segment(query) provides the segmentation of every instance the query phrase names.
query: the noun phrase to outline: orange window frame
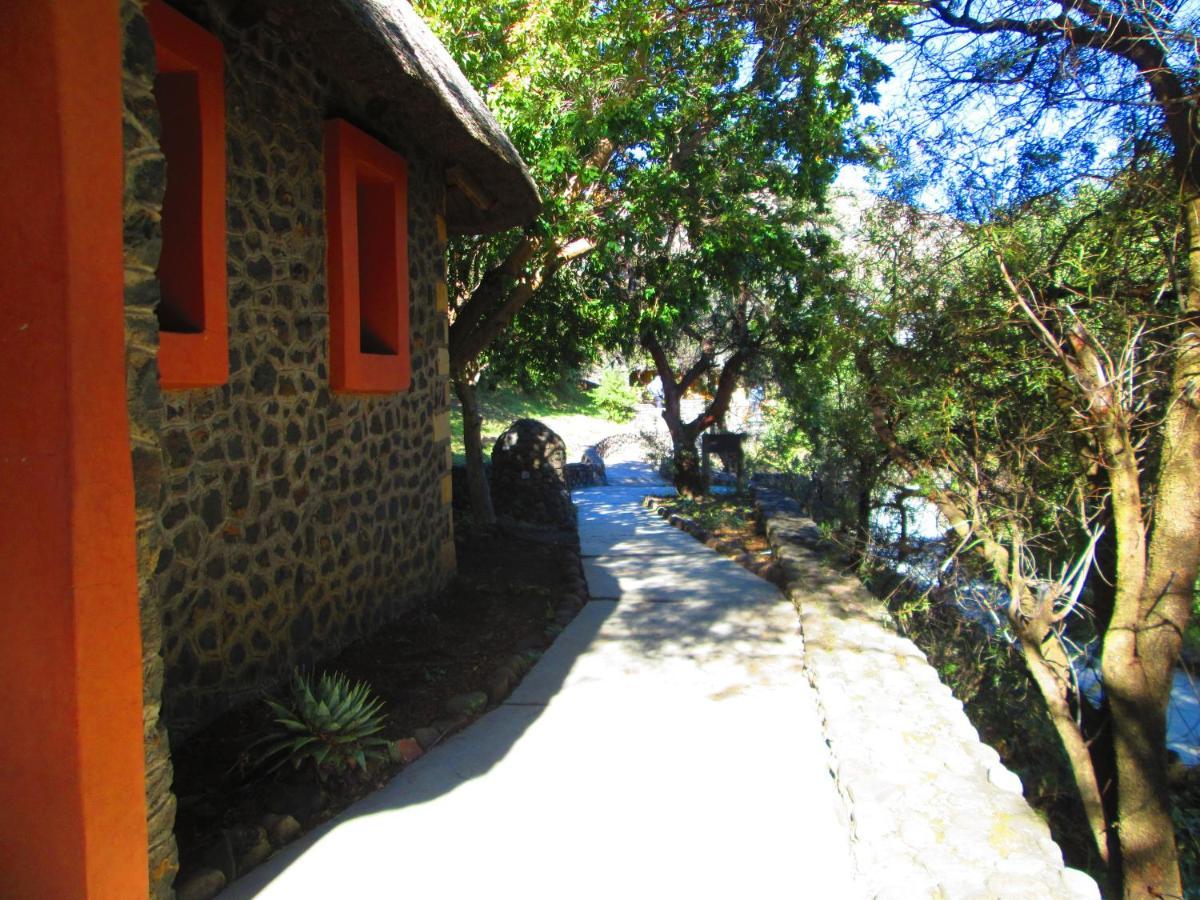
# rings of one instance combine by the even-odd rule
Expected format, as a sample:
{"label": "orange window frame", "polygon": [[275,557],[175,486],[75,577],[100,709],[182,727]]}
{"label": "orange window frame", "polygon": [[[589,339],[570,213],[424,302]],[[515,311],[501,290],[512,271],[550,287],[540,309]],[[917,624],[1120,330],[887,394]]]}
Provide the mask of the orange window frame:
{"label": "orange window frame", "polygon": [[407,165],[404,158],[345,121],[336,118],[325,124],[326,211],[330,325],[330,382],[335,391],[353,393],[388,393],[408,390],[411,384],[407,202]]}
{"label": "orange window frame", "polygon": [[163,126],[163,145],[167,160],[167,185],[163,213],[164,239],[158,274],[163,297],[160,315],[159,375],[163,389],[183,389],[224,384],[229,376],[226,253],[226,155],[223,50],[218,39],[160,0],[152,0],[145,9],[155,43],[159,75],[155,90]]}

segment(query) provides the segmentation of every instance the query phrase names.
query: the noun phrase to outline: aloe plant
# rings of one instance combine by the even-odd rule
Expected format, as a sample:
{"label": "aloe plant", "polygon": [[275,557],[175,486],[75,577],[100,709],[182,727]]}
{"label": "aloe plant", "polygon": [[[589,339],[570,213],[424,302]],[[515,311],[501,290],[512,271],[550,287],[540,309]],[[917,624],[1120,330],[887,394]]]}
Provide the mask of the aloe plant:
{"label": "aloe plant", "polygon": [[260,764],[270,763],[273,771],[290,762],[295,770],[311,764],[320,779],[356,767],[366,772],[368,761],[387,759],[387,741],[378,735],[384,726],[383,702],[374,696],[366,682],[351,683],[343,673],[325,673],[314,683],[311,676],[295,670],[289,697],[264,700],[275,715],[275,729],[258,743],[257,759]]}

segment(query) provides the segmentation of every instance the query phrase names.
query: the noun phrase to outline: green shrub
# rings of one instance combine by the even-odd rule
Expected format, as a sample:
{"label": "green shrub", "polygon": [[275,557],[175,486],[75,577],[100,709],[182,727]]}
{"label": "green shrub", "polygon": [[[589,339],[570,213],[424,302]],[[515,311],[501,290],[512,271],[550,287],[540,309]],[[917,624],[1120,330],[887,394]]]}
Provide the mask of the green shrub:
{"label": "green shrub", "polygon": [[609,369],[604,371],[598,384],[592,393],[592,402],[602,415],[614,422],[627,422],[635,416],[635,406],[639,399],[639,392],[628,384],[628,379],[620,370]]}
{"label": "green shrub", "polygon": [[350,683],[346,676],[338,673],[327,673],[314,683],[312,677],[297,670],[293,676],[289,695],[278,699],[267,698],[265,702],[276,716],[273,731],[260,741],[257,757],[259,764],[272,763],[272,771],[288,763],[298,770],[310,765],[320,781],[332,774],[340,774],[356,767],[366,772],[368,761],[387,759],[387,741],[377,735],[384,727],[383,704],[364,682]]}

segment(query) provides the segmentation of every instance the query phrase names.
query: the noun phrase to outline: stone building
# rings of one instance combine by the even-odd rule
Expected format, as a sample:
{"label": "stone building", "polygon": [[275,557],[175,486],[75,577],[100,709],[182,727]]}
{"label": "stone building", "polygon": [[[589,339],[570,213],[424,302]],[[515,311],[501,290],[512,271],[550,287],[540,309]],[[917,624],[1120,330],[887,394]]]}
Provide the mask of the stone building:
{"label": "stone building", "polygon": [[299,665],[323,657],[439,590],[454,568],[450,508],[445,240],[448,233],[487,233],[523,223],[537,213],[538,194],[519,156],[460,71],[404,0],[15,0],[0,7],[0,97],[8,118],[0,152],[0,501],[6,586],[0,597],[0,708],[11,731],[0,744],[0,897],[168,896],[175,867],[169,745]]}

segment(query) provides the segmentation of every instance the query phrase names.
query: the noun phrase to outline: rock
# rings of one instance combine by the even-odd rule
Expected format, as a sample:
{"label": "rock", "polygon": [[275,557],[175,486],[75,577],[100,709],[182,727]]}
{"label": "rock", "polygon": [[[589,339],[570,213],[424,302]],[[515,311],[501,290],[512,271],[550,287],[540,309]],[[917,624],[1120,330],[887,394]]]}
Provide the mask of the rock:
{"label": "rock", "polygon": [[988,769],[988,779],[992,784],[1001,789],[1019,795],[1023,795],[1023,788],[1020,778],[1001,764],[997,764]]}
{"label": "rock", "polygon": [[480,712],[487,706],[488,696],[484,691],[474,691],[457,695],[448,700],[445,705],[445,710],[453,715],[463,717],[475,715]]}
{"label": "rock", "polygon": [[491,488],[496,514],[510,517],[519,522],[528,522],[572,529],[576,527],[575,509],[571,501],[565,470],[566,450],[562,439],[542,423],[531,419],[516,420],[497,440],[492,450]]}
{"label": "rock", "polygon": [[201,854],[201,862],[208,868],[219,870],[227,882],[231,882],[237,875],[237,863],[233,844],[228,832],[223,832],[218,840]]}
{"label": "rock", "polygon": [[1068,892],[1065,896],[1082,900],[1098,900],[1101,896],[1097,883],[1087,874],[1079,870],[1065,867],[1061,874],[1061,879]]}
{"label": "rock", "polygon": [[269,814],[262,819],[262,823],[266,830],[269,840],[274,847],[279,848],[291,842],[301,834],[302,828],[299,822],[293,816]]}
{"label": "rock", "polygon": [[510,669],[502,667],[492,673],[488,680],[487,687],[488,696],[492,702],[498,702],[508,695],[516,679],[514,674]]}
{"label": "rock", "polygon": [[444,737],[459,730],[468,723],[469,719],[464,716],[454,716],[436,720],[431,727],[437,730],[442,737]]}
{"label": "rock", "polygon": [[238,874],[243,874],[266,860],[272,853],[274,849],[265,829],[257,826],[254,830],[254,841],[238,856],[237,868]]}
{"label": "rock", "polygon": [[218,894],[228,883],[225,875],[221,870],[210,868],[203,868],[194,872],[181,883],[175,887],[175,894],[176,900],[210,900]]}
{"label": "rock", "polygon": [[423,749],[419,741],[415,737],[396,740],[389,744],[389,754],[394,761],[409,764],[423,755]]}
{"label": "rock", "polygon": [[432,747],[439,742],[442,736],[442,731],[434,727],[423,727],[415,730],[414,735],[415,738],[423,750],[427,751]]}

